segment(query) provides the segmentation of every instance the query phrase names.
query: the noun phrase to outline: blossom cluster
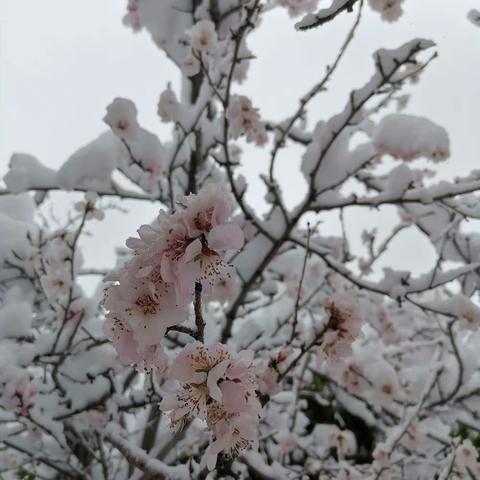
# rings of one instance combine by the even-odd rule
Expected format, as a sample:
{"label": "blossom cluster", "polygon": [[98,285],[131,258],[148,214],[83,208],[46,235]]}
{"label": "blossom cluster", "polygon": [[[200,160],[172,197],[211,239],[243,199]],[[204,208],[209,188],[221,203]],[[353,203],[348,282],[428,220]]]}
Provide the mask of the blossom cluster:
{"label": "blossom cluster", "polygon": [[[480,397],[479,325],[480,237],[466,221],[480,217],[480,172],[435,184],[435,176],[451,153],[448,131],[431,120],[405,112],[410,94],[400,92],[407,82],[415,83],[434,56],[423,56],[435,43],[417,38],[394,49],[379,49],[373,54],[372,78],[349,94],[335,115],[317,117],[313,103],[331,87],[330,78],[351,55],[346,54],[368,6],[389,22],[400,18],[404,0],[305,0],[235,1],[128,0],[125,21],[135,32],[145,29],[179,71],[178,85],[161,77],[157,112],[165,142],[139,124],[136,103],[118,96],[108,105],[104,120],[110,129],[74,152],[57,171],[28,154],[13,154],[0,196],[0,469],[6,477],[118,479],[135,477],[189,479],[314,478],[323,480],[479,478],[478,444]],[[323,77],[312,71],[311,89],[299,96],[299,109],[268,121],[260,115],[257,103],[234,89],[260,57],[249,38],[277,6],[292,16],[306,14],[296,29],[316,28],[342,17],[353,22],[342,47],[332,59]],[[110,208],[124,213],[114,199],[138,204],[154,219],[119,249],[115,272],[107,265],[92,266],[85,235],[103,233],[92,220],[102,220]],[[235,140],[251,143],[245,153],[268,142],[267,129],[273,144],[265,162],[257,162],[265,188],[266,209],[259,202],[250,167]],[[417,242],[427,242],[433,262],[423,271],[404,271],[408,243],[402,243],[402,233],[417,233]],[[55,191],[63,196],[87,193],[63,219]],[[351,223],[366,218],[359,211],[388,215],[388,222],[365,223],[361,237]],[[88,298],[80,287],[95,278],[107,281]],[[304,177],[290,178],[292,165],[299,166]],[[288,191],[296,181],[305,181],[293,197]],[[432,161],[427,170],[417,158]],[[392,258],[401,249],[398,265]]]}
{"label": "blossom cluster", "polygon": [[193,300],[195,289],[200,289],[203,297],[210,300],[224,301],[233,291],[235,279],[235,268],[226,261],[227,252],[241,249],[244,239],[243,232],[239,225],[230,220],[234,205],[229,193],[222,186],[210,184],[196,194],[189,195],[180,200],[184,208],[173,215],[162,211],[153,225],[144,225],[138,230],[139,238],[129,238],[126,245],[133,251],[133,257],[121,268],[107,278],[114,283],[105,290],[104,306],[107,311],[105,330],[107,336],[111,338],[122,360],[149,368],[155,367],[160,373],[167,367],[167,360],[159,343],[169,329],[186,321],[189,315],[188,306]]}
{"label": "blossom cluster", "polygon": [[257,387],[256,375],[252,364],[254,351],[244,350],[236,354],[229,351],[228,347],[222,344],[214,344],[208,347],[197,341],[186,346],[174,360],[169,372],[169,378],[177,381],[178,387],[176,391],[167,393],[164,397],[160,406],[163,411],[170,411],[171,424],[175,428],[195,418],[204,420],[213,434],[214,439],[206,450],[207,465],[211,471],[214,467],[219,453],[224,451],[231,456],[237,456],[240,451],[249,448],[255,448],[258,444],[258,422],[262,409],[256,393]]}
{"label": "blossom cluster", "polygon": [[218,47],[218,38],[214,23],[209,20],[202,20],[194,25],[190,31],[190,43],[191,49],[183,60],[182,65],[183,73],[188,77],[192,77],[200,72],[202,55],[213,55],[216,51]]}

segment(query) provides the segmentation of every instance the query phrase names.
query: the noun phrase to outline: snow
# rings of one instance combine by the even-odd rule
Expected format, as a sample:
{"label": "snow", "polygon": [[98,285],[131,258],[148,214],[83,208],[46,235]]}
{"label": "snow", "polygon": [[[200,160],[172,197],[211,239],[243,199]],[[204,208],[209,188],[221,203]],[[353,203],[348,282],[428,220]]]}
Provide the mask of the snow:
{"label": "snow", "polygon": [[178,41],[179,32],[185,32],[191,24],[191,17],[188,13],[191,7],[189,1],[185,0],[144,0],[138,3],[138,17],[141,27],[144,27],[150,34],[154,42],[176,60],[179,61],[184,54],[185,50]]}
{"label": "snow", "polygon": [[383,117],[376,129],[373,138],[373,142],[380,154],[388,154],[406,161],[410,161],[420,157],[424,157],[437,162],[447,159],[450,154],[450,149],[448,133],[445,129],[426,118],[403,114],[395,113]]}
{"label": "snow", "polygon": [[23,222],[31,222],[33,221],[36,205],[32,198],[29,194],[25,193],[24,194],[12,195],[9,194],[0,196],[0,214],[3,214],[15,220]]}
{"label": "snow", "polygon": [[9,170],[4,177],[5,184],[11,193],[18,193],[23,192],[29,189],[40,188],[40,189],[49,188],[55,185],[55,171],[45,166],[37,159],[31,155],[23,153],[14,153],[10,159]]}
{"label": "snow", "polygon": [[156,179],[164,170],[166,153],[164,148],[156,135],[140,127],[136,140],[128,143],[130,149],[138,164],[133,164],[126,146],[110,131],[106,131],[94,140],[78,150],[62,165],[57,174],[57,183],[68,191],[76,188],[91,190],[100,192],[105,191],[112,191],[112,174],[115,169],[119,169],[136,183],[140,184],[144,189],[149,190]]}
{"label": "snow", "polygon": [[250,467],[256,472],[257,472],[259,477],[262,478],[280,480],[288,480],[288,470],[283,467],[278,462],[274,462],[272,465],[268,465],[259,453],[254,451],[248,451],[244,456],[245,460]]}
{"label": "snow", "polygon": [[407,165],[401,164],[392,170],[388,175],[388,180],[386,190],[394,198],[400,198],[406,191],[410,187],[414,180],[413,172],[411,170]]}
{"label": "snow", "polygon": [[24,293],[19,286],[14,286],[5,293],[3,300],[3,304],[0,308],[0,338],[20,337],[28,335],[32,322],[32,306],[30,302],[26,300]]}
{"label": "snow", "polygon": [[318,0],[276,0],[279,5],[287,9],[288,12],[291,17],[295,17],[300,15],[303,13],[310,13],[316,9],[318,4]]}
{"label": "snow", "polygon": [[126,162],[126,154],[123,146],[111,131],[106,131],[94,140],[78,150],[69,157],[59,170],[57,174],[57,180],[60,186],[68,190],[76,188],[84,188],[94,190],[110,189],[111,185],[111,175],[113,171],[118,165]]}
{"label": "snow", "polygon": [[[268,213],[262,216],[244,193],[252,178],[240,175],[243,156],[236,145],[230,143],[233,173],[225,171],[224,133],[225,113],[237,93],[235,87],[225,96],[225,73],[229,70],[238,23],[248,17],[249,8],[229,14],[228,27],[213,27],[213,3],[206,0],[192,13],[189,0],[129,0],[126,22],[136,31],[145,27],[178,67],[193,50],[203,51],[201,59],[218,91],[204,83],[193,106],[189,81],[183,77],[183,88],[164,90],[158,112],[161,120],[172,122],[170,142],[164,145],[155,134],[138,126],[136,107],[129,100],[116,98],[106,116],[112,129],[73,153],[57,173],[45,167],[33,157],[22,153],[13,158],[5,181],[11,190],[81,189],[128,198],[120,184],[128,177],[138,188],[132,193],[172,205],[191,187],[191,159],[202,159],[196,180],[198,193],[209,183],[227,184],[232,178],[244,201],[234,222],[245,231],[246,244],[224,259],[237,267],[239,278],[228,307],[209,300],[204,289],[196,294],[184,332],[169,331],[165,344],[167,357],[174,362],[178,346],[203,336],[208,344],[222,337],[232,347],[252,349],[251,395],[262,392],[261,452],[243,452],[229,463],[236,478],[262,477],[279,480],[299,476],[347,478],[374,478],[377,464],[364,463],[356,473],[341,457],[355,453],[356,443],[348,416],[320,420],[332,425],[318,425],[310,414],[310,399],[336,412],[339,406],[376,429],[377,455],[386,450],[386,463],[394,461],[396,444],[417,418],[432,417],[440,426],[471,419],[467,410],[453,407],[468,392],[473,412],[480,382],[478,354],[480,314],[476,293],[480,269],[480,235],[462,229],[468,218],[480,218],[480,171],[462,179],[433,183],[426,171],[406,163],[422,156],[437,162],[449,155],[448,136],[443,128],[424,118],[398,114],[375,119],[384,98],[393,89],[389,112],[395,108],[402,80],[424,64],[415,56],[433,42],[417,39],[393,50],[379,49],[374,55],[375,72],[368,82],[345,99],[337,115],[323,117],[312,134],[306,115],[294,122],[293,135],[303,140],[304,200],[294,208],[277,200],[292,185],[267,176],[261,177],[269,193]],[[78,285],[83,252],[76,248],[90,232],[91,223],[80,223],[78,214],[63,224],[51,223],[45,204],[36,211],[35,200],[47,192],[8,194],[0,195],[0,257],[15,264],[0,266],[0,381],[5,364],[22,370],[36,401],[21,413],[15,400],[9,411],[1,410],[0,421],[16,421],[24,430],[11,441],[23,446],[36,435],[38,458],[50,458],[74,473],[83,468],[74,458],[75,437],[106,458],[110,472],[104,472],[96,459],[88,469],[88,478],[157,476],[184,479],[202,476],[203,463],[197,464],[207,443],[220,441],[215,416],[222,415],[228,428],[236,425],[232,410],[215,412],[216,404],[205,404],[214,414],[193,420],[186,435],[166,432],[166,419],[161,417],[153,448],[146,449],[142,437],[157,411],[157,403],[170,388],[177,365],[168,374],[136,371],[121,365],[102,328],[106,314],[98,297],[88,299]],[[132,286],[118,273],[108,276],[110,282],[121,281],[128,303],[117,297],[120,322],[132,316],[132,307],[141,315],[158,315],[169,293],[155,289],[166,283],[162,269],[153,269],[166,245],[173,259],[192,239],[191,231],[206,222],[212,228],[222,210],[217,204],[188,216],[188,234],[182,234],[179,243],[140,227],[141,240],[127,242],[135,251],[131,258]],[[381,249],[405,226],[422,231],[440,258],[421,277],[404,264],[403,271],[389,267]],[[368,212],[382,205],[393,211],[392,236],[378,229],[378,238],[365,242],[366,261],[376,262],[381,273],[357,272],[357,239],[348,212],[333,231],[327,209],[346,210]],[[348,7],[360,7],[358,0],[324,0],[329,7],[309,17],[312,27],[337,16],[349,23]],[[215,268],[230,269],[213,249],[214,233],[209,229],[196,242],[201,250],[187,263],[215,261]],[[363,2],[391,21],[401,12],[401,0],[372,0]],[[433,478],[438,470],[431,460],[431,440],[417,456],[424,478]],[[272,0],[251,25],[260,25],[261,16],[275,4],[307,11],[316,0]],[[325,362],[326,345],[343,337],[341,358]],[[149,330],[136,336],[156,350],[164,332]],[[96,215],[96,194],[88,193],[85,202],[76,203],[80,213]],[[439,463],[455,445],[446,427]],[[410,479],[417,465],[398,465]],[[442,370],[431,364],[433,351],[439,352]],[[220,16],[236,2],[226,0],[220,2]],[[254,58],[242,40],[240,55]],[[345,295],[355,301],[355,308],[341,304]],[[124,250],[117,250],[119,260],[131,257]],[[146,264],[136,264],[144,247]],[[224,477],[221,468],[206,478]],[[395,477],[397,464],[384,474]],[[289,126],[289,118],[271,129]],[[185,275],[186,288],[196,283]],[[165,166],[172,166],[171,176],[165,176]],[[362,337],[349,349],[361,328]],[[399,245],[408,254],[409,245]],[[332,449],[337,455],[323,456]]]}
{"label": "snow", "polygon": [[[0,265],[3,266],[5,261],[11,257],[13,250],[20,256],[29,246],[28,233],[32,234],[37,230],[32,224],[15,219],[8,215],[0,213]],[[3,278],[8,269],[2,268],[0,271],[0,278]]]}
{"label": "snow", "polygon": [[329,21],[339,13],[343,10],[349,9],[357,0],[333,0],[330,6],[326,8],[322,9],[315,14],[309,13],[303,17],[303,19],[294,26],[299,30],[303,30],[315,27],[323,24]]}

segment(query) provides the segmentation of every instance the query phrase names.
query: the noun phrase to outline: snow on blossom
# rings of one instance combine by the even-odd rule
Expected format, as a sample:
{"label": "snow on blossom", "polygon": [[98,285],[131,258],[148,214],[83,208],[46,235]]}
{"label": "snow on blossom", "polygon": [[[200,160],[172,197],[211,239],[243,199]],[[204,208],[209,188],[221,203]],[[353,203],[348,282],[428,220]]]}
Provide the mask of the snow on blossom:
{"label": "snow on blossom", "polygon": [[328,369],[332,374],[332,375],[349,393],[358,395],[368,390],[371,384],[368,380],[365,373],[367,365],[365,365],[365,362],[355,357],[349,357],[340,362],[332,363],[328,365]]}
{"label": "snow on blossom", "polygon": [[318,424],[314,426],[313,435],[319,443],[320,446],[325,453],[332,449],[336,450],[337,455],[341,458],[352,456],[356,453],[357,447],[357,443],[355,437],[351,431],[346,430],[342,430],[333,424]]}
{"label": "snow on blossom", "polygon": [[77,150],[70,156],[60,168],[57,173],[56,179],[59,185],[66,189],[83,188],[94,190],[110,189],[112,181],[111,178],[113,171],[121,164],[127,164],[125,152],[125,148],[114,134],[110,131],[106,131],[100,135],[95,139]]}
{"label": "snow on blossom", "polygon": [[394,197],[400,197],[410,188],[411,188],[414,182],[414,175],[411,169],[406,164],[402,163],[391,170],[388,174],[388,180],[386,186],[386,192]]}
{"label": "snow on blossom", "polygon": [[231,97],[229,105],[226,112],[226,117],[229,122],[233,138],[237,139],[241,134],[245,134],[247,142],[253,142],[258,145],[262,145],[266,143],[267,137],[265,125],[262,122],[258,113],[258,109],[254,108],[250,99],[245,96],[235,95]]}
{"label": "snow on blossom", "polygon": [[[71,256],[71,249],[69,245],[73,238],[72,233],[65,230],[60,230],[53,233],[49,238],[47,243],[42,247],[42,256],[46,271],[54,269],[69,269],[69,265],[65,266],[65,264]],[[76,268],[79,265],[75,265]]]}
{"label": "snow on blossom", "polygon": [[198,52],[205,53],[214,53],[217,46],[217,42],[218,40],[215,25],[212,21],[206,20],[201,20],[195,24],[191,29],[190,33],[191,37],[191,45],[193,50]]}
{"label": "snow on blossom", "polygon": [[105,123],[109,126],[117,137],[128,142],[136,141],[140,129],[137,119],[137,109],[134,103],[130,100],[125,98],[117,97],[106,108],[107,112],[103,119]]}
{"label": "snow on blossom", "polygon": [[124,25],[131,28],[135,33],[144,28],[149,32],[152,39],[158,47],[166,51],[170,56],[178,61],[184,48],[177,42],[181,31],[182,33],[191,25],[190,16],[185,14],[186,3],[176,0],[129,0],[127,7],[127,12],[123,20]]}
{"label": "snow on blossom", "polygon": [[463,327],[473,331],[477,330],[480,324],[480,308],[469,298],[461,294],[458,294],[437,303],[439,307],[445,313],[453,315],[457,317]]}
{"label": "snow on blossom", "polygon": [[330,5],[325,8],[321,9],[315,13],[307,13],[300,21],[296,23],[295,27],[299,30],[306,30],[312,28],[316,26],[321,25],[330,19],[335,17],[338,13],[345,9],[349,9],[351,5],[352,0],[331,0],[327,3]]}
{"label": "snow on blossom", "polygon": [[158,104],[157,112],[162,122],[166,123],[169,122],[174,122],[178,121],[179,117],[180,105],[177,98],[175,93],[169,84],[166,90],[161,93]]}
{"label": "snow on blossom", "polygon": [[291,17],[295,17],[305,13],[309,13],[313,12],[316,8],[318,4],[318,0],[277,0],[277,4],[287,9],[288,12]]}
{"label": "snow on blossom", "polygon": [[[133,156],[143,172],[141,172],[147,176],[147,185],[142,185],[144,188],[149,189],[148,183],[153,184],[156,182],[158,177],[164,172],[165,166],[166,154],[164,146],[160,141],[157,135],[143,128],[140,128],[138,134],[137,139],[129,144],[129,146]],[[132,171],[125,171],[125,174],[133,179]],[[130,158],[126,161],[130,163]],[[133,165],[133,167],[137,167],[137,165]]]}
{"label": "snow on blossom", "polygon": [[[86,145],[80,148],[71,155],[58,171],[56,177],[57,183],[64,188],[69,190],[77,188],[86,189],[93,191],[113,191],[112,175],[115,169],[119,169],[127,176],[147,189],[151,186],[164,171],[166,158],[165,149],[156,135],[143,128],[139,128],[136,140],[129,142],[128,147],[139,165],[133,165],[127,148],[117,136],[111,131],[107,131]],[[146,177],[146,181],[142,183],[142,176]]]}
{"label": "snow on blossom", "polygon": [[382,20],[391,23],[397,21],[403,13],[402,4],[405,0],[368,0],[369,6],[376,12],[380,13]]}
{"label": "snow on blossom", "polygon": [[45,166],[37,159],[29,154],[21,153],[14,153],[10,159],[8,172],[3,179],[8,189],[13,193],[18,193],[23,192],[29,189],[40,188],[48,188],[56,186],[55,178],[56,172],[52,169]]}
{"label": "snow on blossom", "polygon": [[448,158],[450,154],[449,138],[446,130],[442,127],[423,117],[396,113],[383,117],[377,127],[373,137],[373,142],[378,152],[382,154],[388,154],[406,161],[410,161],[420,157],[424,157],[437,162],[442,161]]}
{"label": "snow on blossom", "polygon": [[465,439],[458,447],[456,453],[455,460],[455,464],[461,473],[466,476],[461,478],[478,478],[480,475],[480,463],[478,460],[478,451],[470,439]]}
{"label": "snow on blossom", "polygon": [[11,366],[5,367],[0,367],[0,385],[2,385],[0,402],[6,410],[18,411],[19,415],[26,416],[35,403],[35,399],[37,395],[37,391],[30,381],[29,376],[26,370],[16,367]]}
{"label": "snow on blossom", "polygon": [[374,406],[379,409],[390,406],[395,399],[399,398],[401,391],[400,385],[395,370],[388,362],[381,358],[377,357],[369,357],[368,367],[365,371],[365,376],[368,380],[370,386],[369,393],[371,397],[371,401]]}
{"label": "snow on blossom", "polygon": [[190,54],[184,58],[181,62],[181,65],[183,73],[188,77],[190,77],[194,76],[200,72],[200,64],[199,60],[194,57],[194,56]]}
{"label": "snow on blossom", "polygon": [[420,448],[424,443],[426,439],[426,432],[422,425],[417,422],[412,422],[406,430],[400,441],[402,445],[406,448],[410,450],[414,450]]}
{"label": "snow on blossom", "polygon": [[50,268],[49,271],[40,277],[40,282],[44,292],[50,301],[56,301],[61,296],[67,295],[72,285],[72,281],[70,273],[63,268]]}
{"label": "snow on blossom", "polygon": [[257,429],[261,406],[256,394],[257,384],[254,369],[252,365],[253,351],[244,350],[238,353],[231,352],[227,346],[219,343],[208,346],[196,341],[186,346],[174,360],[169,371],[169,378],[177,381],[179,386],[176,391],[166,393],[160,405],[161,409],[170,413],[172,427],[177,428],[190,418],[199,418],[205,421],[215,437],[206,451],[207,462],[210,470],[214,468],[217,455],[223,450],[232,456],[247,448],[255,448],[257,443]]}

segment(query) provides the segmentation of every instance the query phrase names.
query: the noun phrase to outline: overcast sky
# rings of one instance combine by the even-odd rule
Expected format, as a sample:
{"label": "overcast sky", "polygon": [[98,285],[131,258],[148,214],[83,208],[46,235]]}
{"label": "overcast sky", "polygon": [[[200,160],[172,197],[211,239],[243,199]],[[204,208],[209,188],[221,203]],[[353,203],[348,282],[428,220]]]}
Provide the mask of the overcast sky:
{"label": "overcast sky", "polygon": [[[135,35],[120,23],[127,1],[109,0],[1,0],[0,29],[0,173],[4,174],[11,153],[17,151],[32,153],[49,166],[57,168],[79,147],[91,140],[104,130],[102,119],[106,105],[116,96],[131,98],[138,105],[140,124],[168,140],[169,128],[160,124],[155,112],[158,96],[168,82],[178,80],[178,74],[145,32]],[[468,10],[480,6],[480,0],[405,0],[405,14],[396,24],[384,24],[376,14],[367,9],[355,42],[330,85],[330,92],[321,96],[315,103],[310,115],[310,123],[315,122],[341,110],[351,88],[361,86],[373,72],[372,52],[381,46],[394,47],[415,37],[424,37],[435,40],[440,55],[423,76],[420,84],[408,89],[413,96],[407,112],[426,116],[446,127],[450,134],[452,158],[441,166],[441,178],[450,178],[480,167],[480,139],[478,119],[480,108],[480,30],[465,19]],[[251,38],[249,45],[258,58],[252,65],[248,82],[237,89],[250,95],[264,118],[275,120],[289,115],[297,105],[298,98],[324,73],[325,65],[331,61],[354,18],[349,14],[322,28],[307,32],[295,32],[293,20],[281,9],[267,15],[263,25]],[[89,251],[88,265],[110,265],[113,260],[112,246],[123,244],[125,237],[132,234],[140,221],[150,221],[154,214],[153,205],[130,206],[132,214],[125,220],[117,213],[111,214],[111,222],[96,228],[103,241],[86,240],[85,245]],[[396,249],[407,249],[415,254],[402,257],[402,268],[426,269],[431,259],[431,250],[418,234],[406,232]],[[299,197],[303,183],[297,171],[300,158],[296,149],[289,149],[282,156],[277,169],[282,180],[288,180],[287,196],[291,202]],[[365,226],[380,222],[385,228],[396,217],[386,210],[372,215],[351,213],[350,234],[357,236]],[[251,176],[266,166],[269,151],[256,152],[248,150],[244,162]],[[251,198],[257,201],[261,194],[260,186],[252,179]],[[335,231],[335,226],[326,222],[324,232]],[[391,255],[398,255],[394,248]]]}

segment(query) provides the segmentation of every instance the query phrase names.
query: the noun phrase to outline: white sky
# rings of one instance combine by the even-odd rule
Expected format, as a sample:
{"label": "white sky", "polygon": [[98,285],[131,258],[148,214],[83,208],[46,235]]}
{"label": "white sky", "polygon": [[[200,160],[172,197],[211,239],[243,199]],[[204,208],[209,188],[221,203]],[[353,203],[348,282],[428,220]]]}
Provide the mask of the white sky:
{"label": "white sky", "polygon": [[[116,96],[131,98],[138,105],[140,124],[167,139],[170,128],[160,124],[156,114],[157,97],[169,81],[178,81],[178,74],[144,32],[136,36],[121,24],[126,2],[117,0],[1,0],[0,23],[0,173],[4,174],[11,153],[17,151],[32,153],[49,166],[58,168],[74,150],[91,140],[104,130],[102,119],[106,105]],[[356,40],[330,85],[330,91],[315,102],[309,120],[313,123],[341,110],[351,88],[361,86],[373,72],[371,54],[380,46],[395,47],[415,37],[431,38],[437,43],[440,56],[423,76],[420,84],[408,89],[413,95],[407,112],[426,116],[446,127],[450,134],[452,158],[440,167],[442,178],[450,178],[480,167],[480,140],[478,118],[480,110],[480,30],[465,19],[468,10],[480,6],[480,0],[405,0],[405,15],[395,24],[383,24],[379,17],[367,9]],[[290,115],[300,96],[324,73],[325,65],[333,59],[354,17],[350,14],[322,28],[304,33],[294,31],[294,22],[281,10],[268,14],[263,26],[252,36],[249,46],[259,58],[251,66],[249,81],[238,89],[250,95],[264,118],[275,120]],[[97,240],[85,240],[88,266],[109,266],[113,260],[112,246],[119,245],[143,222],[151,220],[156,211],[153,205],[128,205],[132,212],[128,218],[111,212],[110,220],[95,228]],[[424,270],[431,260],[431,250],[419,235],[410,232],[404,234],[389,257],[402,260],[398,267],[403,269]],[[296,149],[289,149],[279,158],[278,171],[290,202],[300,197],[303,183],[297,170],[300,159]],[[383,228],[396,222],[391,210],[373,214],[355,211],[350,214],[350,233],[357,237],[364,227],[381,223]],[[247,171],[253,175],[268,164],[268,150],[257,152],[249,149],[244,160]],[[250,177],[252,201],[261,201],[261,185]],[[53,196],[56,210],[64,209],[65,195]],[[325,233],[336,231],[332,223],[326,222]],[[397,254],[408,249],[409,255]]]}

